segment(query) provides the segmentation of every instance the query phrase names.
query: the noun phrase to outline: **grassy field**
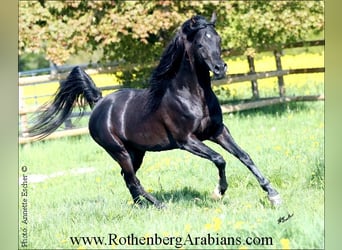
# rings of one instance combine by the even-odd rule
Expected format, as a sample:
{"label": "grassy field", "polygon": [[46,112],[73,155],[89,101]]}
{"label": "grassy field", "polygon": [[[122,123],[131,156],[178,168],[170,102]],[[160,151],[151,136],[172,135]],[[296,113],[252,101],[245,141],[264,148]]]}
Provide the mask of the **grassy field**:
{"label": "grassy field", "polygon": [[[20,203],[24,197],[20,193],[26,186],[19,186],[19,213],[20,217],[19,240],[23,238],[22,231],[27,230],[27,244],[31,249],[131,249],[138,246],[130,245],[126,237],[133,234],[138,237],[162,237],[165,244],[143,245],[138,248],[198,249],[324,249],[324,102],[315,103],[298,103],[268,107],[256,110],[224,115],[224,121],[241,147],[249,153],[261,170],[279,191],[284,201],[283,205],[278,208],[271,207],[265,195],[250,172],[236,159],[212,143],[206,143],[222,154],[227,162],[227,176],[230,186],[222,200],[216,202],[209,197],[217,182],[217,170],[212,163],[180,150],[147,154],[138,175],[144,187],[167,205],[167,209],[158,210],[148,205],[138,208],[132,205],[131,198],[120,174],[120,167],[87,135],[78,137],[39,142],[19,147],[19,176],[28,175],[27,192],[27,225],[21,222],[24,208]],[[287,221],[279,223],[279,217]],[[213,245],[217,241],[222,245]]]}
{"label": "grassy field", "polygon": [[[22,145],[19,149],[19,174],[20,178],[19,195],[19,240],[27,240],[27,247],[34,249],[130,249],[134,248],[153,249],[165,248],[172,249],[324,249],[324,102],[310,103],[294,103],[224,115],[224,122],[228,126],[237,142],[250,154],[265,176],[269,178],[280,193],[284,201],[281,207],[274,209],[250,172],[235,158],[216,145],[207,143],[211,147],[223,155],[227,163],[227,177],[230,186],[222,201],[211,200],[211,193],[217,182],[217,170],[212,163],[180,150],[147,154],[138,175],[144,187],[167,205],[167,210],[158,210],[146,204],[141,208],[133,206],[130,195],[120,174],[120,166],[87,135]],[[311,95],[324,93],[324,73],[285,76],[286,95]],[[283,68],[324,67],[324,53],[312,51],[295,55],[290,53],[282,57]],[[215,87],[215,91],[222,102],[251,97],[250,82]],[[276,77],[258,81],[261,97],[274,96],[278,94]],[[59,84],[24,87],[24,96],[53,94]],[[226,59],[230,73],[248,72],[247,61],[242,57]],[[266,54],[256,57],[256,71],[275,70],[274,57]],[[97,86],[109,86],[119,78],[118,74],[92,76]],[[127,239],[132,233],[137,237],[156,240],[154,246],[132,245]],[[29,106],[34,103],[34,99],[27,99],[25,105]],[[48,98],[44,97],[36,99],[40,105]],[[81,127],[87,123],[87,117],[80,121]],[[158,243],[158,238],[164,240],[164,244]]]}

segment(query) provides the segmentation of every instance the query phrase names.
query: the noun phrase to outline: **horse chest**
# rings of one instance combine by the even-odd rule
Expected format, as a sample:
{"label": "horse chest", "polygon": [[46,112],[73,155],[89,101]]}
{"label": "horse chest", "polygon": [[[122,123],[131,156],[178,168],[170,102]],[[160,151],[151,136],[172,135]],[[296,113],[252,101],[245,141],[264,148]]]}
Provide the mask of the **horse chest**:
{"label": "horse chest", "polygon": [[221,108],[217,99],[216,96],[212,95],[211,96],[204,99],[206,100],[203,104],[203,114],[202,118],[201,118],[197,128],[194,132],[199,138],[203,139],[207,139],[213,135],[222,125],[223,121],[222,120],[222,113]]}
{"label": "horse chest", "polygon": [[213,123],[215,123],[215,117],[212,117],[210,114],[209,108],[207,107],[205,107],[203,111],[203,115],[201,119],[199,119],[198,125],[196,131],[194,132],[199,133],[201,133],[205,131],[208,127],[212,126]]}
{"label": "horse chest", "polygon": [[217,101],[210,101],[209,103],[201,99],[197,101],[192,101],[192,103],[188,104],[181,109],[180,116],[183,124],[192,125],[187,127],[192,130],[190,131],[200,137],[206,137],[211,135],[209,131],[213,131],[217,129],[222,123],[222,116],[221,109]]}
{"label": "horse chest", "polygon": [[190,133],[195,134],[202,138],[207,137],[208,131],[213,131],[215,127],[219,126],[222,116],[220,107],[217,99],[213,92],[207,89],[206,91],[200,88],[193,92],[186,88],[180,88],[182,89],[170,90],[167,91],[161,107],[159,111],[167,127],[174,135],[179,134],[183,135]]}

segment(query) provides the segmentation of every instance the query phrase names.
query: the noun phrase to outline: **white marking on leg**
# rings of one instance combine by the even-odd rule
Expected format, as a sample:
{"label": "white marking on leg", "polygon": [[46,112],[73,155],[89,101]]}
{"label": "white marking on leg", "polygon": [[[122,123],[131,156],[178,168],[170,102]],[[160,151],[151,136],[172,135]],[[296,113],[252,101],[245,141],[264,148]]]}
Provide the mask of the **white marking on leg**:
{"label": "white marking on leg", "polygon": [[215,200],[219,200],[222,199],[223,196],[222,196],[219,185],[217,185],[212,194],[212,198]]}
{"label": "white marking on leg", "polygon": [[282,200],[279,194],[278,194],[274,196],[268,196],[268,198],[273,206],[280,206],[282,204]]}

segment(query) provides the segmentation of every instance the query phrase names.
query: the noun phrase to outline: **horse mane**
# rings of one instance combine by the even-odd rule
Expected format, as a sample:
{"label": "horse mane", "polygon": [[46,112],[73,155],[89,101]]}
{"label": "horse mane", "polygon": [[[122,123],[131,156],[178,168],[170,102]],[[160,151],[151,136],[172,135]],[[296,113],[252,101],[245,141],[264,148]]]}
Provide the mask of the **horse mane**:
{"label": "horse mane", "polygon": [[150,110],[153,111],[158,107],[166,91],[169,81],[175,76],[178,71],[181,64],[182,59],[184,52],[184,46],[181,35],[179,30],[176,35],[168,45],[164,51],[162,55],[159,63],[152,73],[151,80],[150,78],[149,102]]}
{"label": "horse mane", "polygon": [[183,40],[184,34],[188,41],[192,41],[194,36],[198,30],[204,28],[208,25],[215,25],[212,23],[207,22],[205,18],[199,15],[197,15],[188,20],[184,22],[180,29],[175,36],[168,45],[162,54],[160,61],[158,65],[154,70],[151,77],[150,82],[149,95],[148,104],[150,111],[154,111],[158,108],[165,93],[167,89],[169,83],[175,76],[178,71],[182,61],[184,53],[184,45]]}

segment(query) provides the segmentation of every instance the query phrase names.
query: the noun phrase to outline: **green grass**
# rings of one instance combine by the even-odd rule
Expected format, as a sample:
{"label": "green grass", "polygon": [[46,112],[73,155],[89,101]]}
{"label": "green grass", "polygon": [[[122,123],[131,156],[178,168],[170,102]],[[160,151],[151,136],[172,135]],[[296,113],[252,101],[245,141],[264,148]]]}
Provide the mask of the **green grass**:
{"label": "green grass", "polygon": [[[28,183],[28,247],[35,249],[102,249],[131,249],[136,246],[125,245],[119,246],[72,245],[69,236],[106,236],[110,233],[125,236],[133,233],[137,236],[152,236],[156,233],[161,237],[185,237],[189,234],[193,237],[207,235],[225,237],[241,237],[242,243],[246,237],[256,237],[260,240],[272,237],[272,245],[241,245],[221,246],[185,245],[182,249],[226,248],[231,249],[279,249],[283,248],[320,249],[324,247],[324,102],[315,103],[297,103],[273,106],[256,110],[224,115],[224,120],[238,144],[248,152],[266,177],[268,177],[281,194],[285,204],[278,208],[272,208],[267,200],[266,194],[261,190],[252,174],[236,159],[212,143],[206,143],[211,147],[223,155],[227,163],[227,176],[230,187],[222,200],[214,201],[209,197],[217,182],[217,170],[212,163],[183,151],[178,150],[156,153],[147,153],[142,167],[137,175],[146,189],[167,205],[167,210],[158,210],[146,203],[142,208],[133,207],[130,195],[120,174],[120,167],[88,135],[33,143],[19,147],[19,167],[28,166],[26,174],[61,175],[38,183]],[[81,168],[90,168],[95,171],[77,175],[72,171]],[[278,225],[278,219],[289,214],[295,214],[287,221]],[[140,248],[162,248],[175,249],[175,245],[169,246],[140,246]]]}

